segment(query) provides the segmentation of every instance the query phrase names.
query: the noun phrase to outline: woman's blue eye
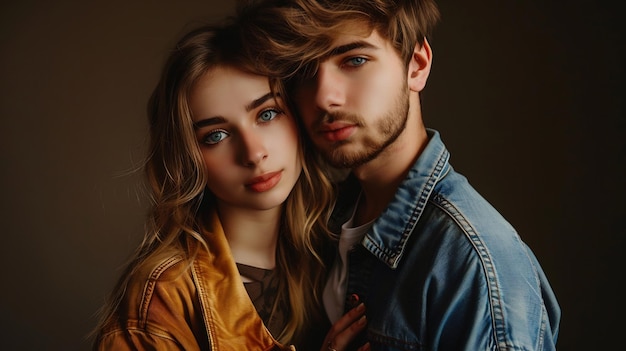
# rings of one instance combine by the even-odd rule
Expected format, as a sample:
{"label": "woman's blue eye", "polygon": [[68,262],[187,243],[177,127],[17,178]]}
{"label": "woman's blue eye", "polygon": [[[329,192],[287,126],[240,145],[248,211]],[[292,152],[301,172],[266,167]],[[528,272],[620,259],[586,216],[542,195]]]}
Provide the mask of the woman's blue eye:
{"label": "woman's blue eye", "polygon": [[267,109],[269,110],[265,110],[260,113],[259,118],[261,121],[265,122],[273,120],[279,113],[278,111],[271,109]]}
{"label": "woman's blue eye", "polygon": [[206,144],[212,145],[220,142],[230,135],[226,131],[220,130],[215,130],[217,131],[213,131],[206,135],[206,136],[203,141]]}
{"label": "woman's blue eye", "polygon": [[353,66],[358,66],[362,65],[367,62],[367,59],[362,57],[353,57],[348,60],[349,64]]}

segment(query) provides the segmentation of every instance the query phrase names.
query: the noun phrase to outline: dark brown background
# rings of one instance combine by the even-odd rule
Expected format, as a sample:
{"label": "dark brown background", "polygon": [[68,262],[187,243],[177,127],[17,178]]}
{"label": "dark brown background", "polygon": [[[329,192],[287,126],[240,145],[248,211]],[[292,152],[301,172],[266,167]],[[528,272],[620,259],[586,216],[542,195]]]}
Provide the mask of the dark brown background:
{"label": "dark brown background", "polygon": [[[233,10],[232,3],[219,1],[55,1],[27,0],[14,5],[0,4],[0,184],[0,228],[4,231],[0,255],[0,348],[6,350],[88,350],[84,337],[94,324],[94,314],[119,273],[118,269],[141,237],[145,202],[137,188],[140,176],[131,170],[140,165],[146,142],[145,105],[168,49],[187,28],[207,19],[219,18]],[[625,183],[624,42],[617,2],[595,1],[440,1],[443,19],[431,41],[434,52],[433,72],[423,96],[426,125],[439,129],[452,154],[452,163],[508,218],[539,257],[563,307],[559,350],[600,350],[622,345],[624,264],[623,254]]]}

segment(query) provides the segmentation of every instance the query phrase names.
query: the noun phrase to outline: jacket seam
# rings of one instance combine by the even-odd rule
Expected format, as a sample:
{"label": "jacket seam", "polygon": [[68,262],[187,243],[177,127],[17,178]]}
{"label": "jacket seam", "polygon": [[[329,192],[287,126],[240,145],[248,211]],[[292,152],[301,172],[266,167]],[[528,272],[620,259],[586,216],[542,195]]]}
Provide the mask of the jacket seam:
{"label": "jacket seam", "polygon": [[112,336],[116,334],[138,333],[141,334],[150,335],[150,336],[163,339],[168,340],[180,346],[180,343],[174,338],[171,335],[168,331],[162,329],[149,326],[131,326],[127,325],[123,328],[117,327],[103,334],[100,339],[104,339]]}
{"label": "jacket seam", "polygon": [[459,227],[466,236],[480,258],[488,287],[490,305],[493,321],[493,326],[497,342],[497,350],[507,350],[516,348],[508,340],[506,336],[506,328],[505,317],[503,312],[502,301],[497,274],[489,251],[479,235],[473,227],[453,204],[439,194],[432,198],[432,203],[450,216],[450,218],[456,222]]}
{"label": "jacket seam", "polygon": [[156,284],[161,275],[164,272],[182,260],[182,256],[178,255],[169,258],[157,266],[151,273],[149,277],[144,286],[141,299],[141,305],[139,313],[139,322],[140,328],[147,328],[148,311],[153,295]]}
{"label": "jacket seam", "polygon": [[438,161],[420,194],[419,198],[405,227],[395,260],[392,265],[395,269],[398,265],[408,239],[413,232],[416,225],[421,217],[428,202],[428,200],[440,178],[441,173],[445,166],[448,159],[448,154],[445,150],[438,159]]}

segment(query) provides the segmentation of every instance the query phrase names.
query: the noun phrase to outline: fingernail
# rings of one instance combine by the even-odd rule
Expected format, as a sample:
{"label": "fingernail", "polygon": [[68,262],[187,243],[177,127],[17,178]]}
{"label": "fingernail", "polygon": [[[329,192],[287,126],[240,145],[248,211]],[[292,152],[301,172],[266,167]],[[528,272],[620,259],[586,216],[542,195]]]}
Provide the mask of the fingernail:
{"label": "fingernail", "polygon": [[364,303],[359,303],[361,304],[357,305],[356,310],[359,312],[363,312],[365,310],[365,306]]}
{"label": "fingernail", "polygon": [[357,321],[359,322],[357,322],[359,326],[362,326],[366,324],[367,320],[365,315],[364,315]]}

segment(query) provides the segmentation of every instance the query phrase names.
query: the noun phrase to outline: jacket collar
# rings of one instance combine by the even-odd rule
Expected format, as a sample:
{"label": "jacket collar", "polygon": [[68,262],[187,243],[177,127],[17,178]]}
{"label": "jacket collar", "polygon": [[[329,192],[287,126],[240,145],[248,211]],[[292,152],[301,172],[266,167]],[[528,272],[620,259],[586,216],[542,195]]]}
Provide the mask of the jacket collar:
{"label": "jacket collar", "polygon": [[[428,129],[429,142],[424,150],[410,170],[405,179],[399,186],[392,200],[373,224],[362,241],[362,245],[376,257],[393,269],[398,266],[405,248],[406,243],[418,222],[436,183],[445,176],[449,168],[449,154],[437,131]],[[340,227],[351,216],[360,188],[358,181],[351,174],[341,186],[339,196],[334,212],[332,221],[329,226],[333,232],[340,232]]]}
{"label": "jacket collar", "polygon": [[[227,348],[237,344],[242,349],[274,350],[291,348],[280,345],[271,335],[264,325],[246,291],[231,253],[227,240],[217,213],[213,211],[210,218],[209,227],[203,236],[208,248],[199,250],[192,270],[202,308],[202,312],[207,332],[211,339],[213,349],[217,350],[223,347]],[[193,245],[198,241],[188,238],[188,245]]]}

